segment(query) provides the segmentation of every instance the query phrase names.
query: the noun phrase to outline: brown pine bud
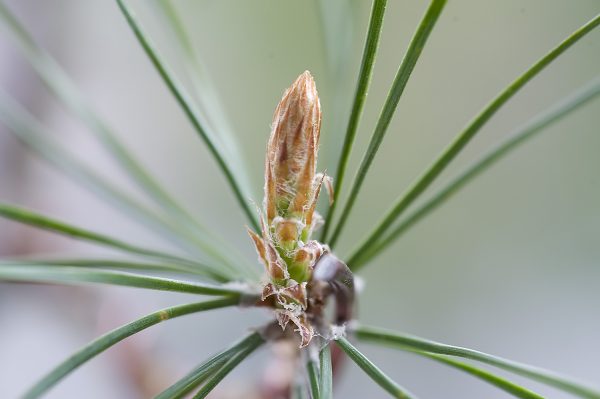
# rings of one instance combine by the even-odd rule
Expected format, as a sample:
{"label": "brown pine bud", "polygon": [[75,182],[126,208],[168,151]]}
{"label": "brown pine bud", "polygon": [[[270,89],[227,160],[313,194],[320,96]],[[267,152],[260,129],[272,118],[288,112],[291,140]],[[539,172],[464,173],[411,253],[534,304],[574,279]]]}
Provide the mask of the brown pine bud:
{"label": "brown pine bud", "polygon": [[265,208],[269,225],[276,216],[286,217],[291,216],[301,218],[307,208],[312,197],[313,183],[316,170],[316,164],[321,122],[321,109],[315,83],[310,73],[307,71],[300,75],[284,95],[276,109],[273,119],[271,134],[268,142],[265,169]]}
{"label": "brown pine bud", "polygon": [[300,75],[284,95],[276,109],[268,142],[265,164],[264,211],[267,218],[260,217],[262,236],[248,230],[260,260],[265,266],[268,281],[263,285],[262,298],[272,306],[280,326],[285,329],[290,321],[300,335],[302,347],[308,345],[315,333],[308,312],[308,287],[312,277],[314,266],[327,248],[311,238],[311,234],[319,225],[321,219],[316,210],[317,201],[323,185],[330,191],[331,181],[325,174],[315,174],[321,122],[321,110],[315,83],[311,74],[307,71]]}

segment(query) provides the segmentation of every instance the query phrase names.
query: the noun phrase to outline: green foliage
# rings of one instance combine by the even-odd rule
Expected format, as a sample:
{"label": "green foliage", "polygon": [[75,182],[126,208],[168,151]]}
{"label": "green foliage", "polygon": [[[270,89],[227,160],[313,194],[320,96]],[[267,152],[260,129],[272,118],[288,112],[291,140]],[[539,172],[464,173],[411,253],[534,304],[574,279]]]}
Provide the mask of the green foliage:
{"label": "green foliage", "polygon": [[[156,399],[180,398],[185,396],[199,385],[205,382],[212,377],[216,377],[218,371],[222,371],[227,363],[236,358],[249,354],[264,342],[259,333],[254,332],[241,340],[227,349],[211,357],[174,384],[157,396]],[[212,384],[207,393],[219,382],[211,380],[206,386],[210,383]]]}
{"label": "green foliage", "polygon": [[2,2],[0,4],[0,17],[6,24],[19,50],[27,58],[42,80],[71,113],[75,115],[87,126],[130,179],[139,187],[173,219],[172,223],[162,220],[126,195],[79,162],[55,143],[48,139],[49,134],[28,114],[6,98],[2,99],[0,109],[1,118],[18,136],[22,140],[49,161],[81,181],[97,190],[126,210],[126,214],[137,215],[139,220],[156,224],[170,234],[180,235],[184,237],[169,237],[173,239],[183,239],[198,247],[221,262],[232,262],[216,250],[225,244],[213,236],[211,232],[189,215],[156,181],[133,156],[117,137],[117,132],[103,120],[86,102],[74,83],[50,55],[37,45],[31,36]]}
{"label": "green foliage", "polygon": [[358,248],[355,252],[361,252],[366,249],[383,235],[397,219],[429,186],[464,148],[497,111],[505,104],[522,88],[552,62],[578,41],[600,24],[600,14],[573,33],[538,61],[508,86],[477,115],[468,125],[424,172],[405,192],[396,202]]}
{"label": "green foliage", "polygon": [[550,371],[517,362],[470,349],[443,344],[406,334],[365,327],[360,327],[355,330],[356,337],[361,340],[382,344],[406,350],[413,350],[436,354],[454,356],[470,359],[494,366],[555,387],[583,398],[600,399],[600,391],[595,390],[571,379]]}
{"label": "green foliage", "polygon": [[320,390],[319,386],[320,386],[318,366],[314,360],[309,358],[306,364],[307,374],[309,379],[310,391],[312,399],[320,399]]}
{"label": "green foliage", "polygon": [[440,190],[430,199],[420,206],[386,236],[380,240],[370,244],[368,248],[362,251],[358,249],[349,256],[348,263],[355,272],[384,250],[412,226],[455,194],[469,182],[523,143],[542,131],[546,127],[593,99],[600,94],[600,79],[596,79],[563,101],[538,115],[513,133],[503,142],[494,148]]}
{"label": "green foliage", "polygon": [[319,356],[319,366],[320,364],[319,373],[319,396],[324,399],[331,398],[333,395],[333,381],[332,364],[331,353],[329,344],[326,344],[321,350]]}
{"label": "green foliage", "polygon": [[340,193],[349,159],[367,95],[380,37],[387,0],[375,0],[373,2],[369,26],[362,59],[355,95],[344,141],[337,167],[337,172],[334,181],[334,200],[327,214],[323,228],[321,241],[325,241],[328,233],[335,210],[339,201],[336,200]]}
{"label": "green foliage", "polygon": [[259,225],[254,212],[251,207],[247,199],[249,196],[242,191],[242,187],[225,158],[212,137],[213,135],[208,133],[201,120],[191,100],[181,84],[176,79],[174,73],[169,70],[165,62],[161,57],[147,34],[146,34],[129,7],[124,0],[116,0],[129,25],[133,31],[140,44],[175,98],[215,159],[218,165],[232,189],[238,202],[245,213],[252,226],[256,231],[260,230]]}
{"label": "green foliage", "polygon": [[249,355],[265,342],[263,338],[258,334],[254,334],[249,337],[249,342],[236,353],[228,359],[226,363],[212,376],[208,380],[196,394],[193,398],[198,399],[205,398],[227,375]]}
{"label": "green foliage", "polygon": [[396,398],[401,399],[414,399],[415,396],[389,378],[388,376],[369,360],[345,338],[341,337],[335,341],[353,361],[368,375],[379,385],[391,395]]}
{"label": "green foliage", "polygon": [[84,282],[107,284],[167,291],[207,295],[239,295],[247,292],[234,288],[229,288],[223,285],[214,285],[192,281],[183,281],[137,274],[105,270],[87,269],[57,265],[29,265],[21,263],[12,264],[4,261],[0,266],[0,280],[72,284]]}
{"label": "green foliage", "polygon": [[167,320],[185,315],[234,305],[238,303],[239,299],[235,297],[230,297],[211,301],[187,304],[164,309],[153,313],[118,328],[100,337],[76,352],[55,368],[25,393],[24,398],[31,399],[39,397],[59,381],[78,367],[107,349],[128,337],[156,324]]}
{"label": "green foliage", "polygon": [[425,352],[421,352],[415,351],[415,352],[470,374],[511,394],[516,397],[526,399],[542,399],[543,397],[538,394],[496,375],[466,363],[454,360],[449,357],[441,355],[437,355]]}
{"label": "green foliage", "polygon": [[328,241],[331,246],[335,245],[345,225],[369,169],[382,142],[410,76],[441,13],[447,0],[432,0],[410,43],[405,55],[400,65],[381,112],[378,121],[353,182],[346,204],[339,219],[337,226]]}
{"label": "green foliage", "polygon": [[[118,134],[87,105],[69,77],[47,53],[37,45],[27,31],[4,4],[0,3],[0,17],[23,54],[51,90],[71,112],[79,117],[104,146],[125,173],[161,211],[148,209],[49,138],[47,128],[3,92],[0,96],[0,121],[22,141],[51,164],[117,206],[126,215],[160,233],[165,239],[178,245],[185,255],[174,254],[144,247],[79,227],[10,204],[0,204],[0,217],[122,252],[135,259],[21,259],[0,261],[0,280],[15,282],[43,282],[67,284],[98,283],[158,290],[218,296],[215,300],[177,306],[157,311],[107,333],[79,350],[51,371],[25,393],[25,398],[37,398],[81,365],[130,336],[168,319],[214,309],[256,302],[259,297],[251,286],[226,284],[233,281],[256,282],[256,272],[207,228],[193,218],[156,181],[117,139]],[[568,37],[509,85],[479,113],[395,203],[361,245],[351,253],[349,264],[355,271],[363,267],[411,227],[494,163],[551,124],[600,94],[600,81],[596,80],[564,101],[536,117],[439,191],[402,221],[396,222],[458,155],[489,120],[523,87],[569,48],[600,24],[600,14]],[[211,82],[203,74],[201,62],[193,50],[174,7],[167,1],[159,0],[165,20],[177,39],[200,101],[200,107],[169,67],[125,0],[116,0],[120,10],[149,59],[217,163],[241,208],[256,231],[262,230],[248,200],[248,187],[236,140],[219,105],[210,102]],[[400,65],[366,149],[337,224],[329,237],[349,158],[358,129],[373,70],[386,7],[386,0],[374,0],[352,107],[338,164],[335,188],[337,200],[329,210],[323,233],[324,240],[332,247],[341,235],[372,163],[383,140],[412,72],[445,5],[446,0],[432,0],[412,39]],[[350,332],[359,340],[389,346],[424,356],[467,373],[519,398],[538,399],[540,395],[483,369],[454,359],[458,357],[487,364],[554,387],[582,398],[600,399],[600,392],[574,380],[549,371],[470,349],[443,344],[410,335],[358,326]],[[239,364],[268,340],[263,329],[250,334],[205,361],[159,395],[160,399],[184,397],[197,389],[194,398],[204,398]],[[297,397],[304,398],[309,390],[312,399],[329,399],[333,397],[333,369],[330,342],[324,342],[318,361],[307,355],[303,359],[306,365],[307,389],[292,382]],[[383,389],[396,398],[416,397],[392,380],[343,336],[335,336],[336,345]],[[179,273],[181,280],[154,276],[156,272]]]}

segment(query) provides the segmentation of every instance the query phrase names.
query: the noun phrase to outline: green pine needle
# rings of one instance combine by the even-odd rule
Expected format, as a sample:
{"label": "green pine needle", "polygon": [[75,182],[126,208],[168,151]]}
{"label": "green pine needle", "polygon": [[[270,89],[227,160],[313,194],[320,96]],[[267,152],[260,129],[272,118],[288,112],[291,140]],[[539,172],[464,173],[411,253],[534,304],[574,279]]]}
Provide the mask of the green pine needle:
{"label": "green pine needle", "polygon": [[186,115],[196,131],[202,139],[223,173],[233,192],[239,204],[255,231],[260,231],[260,229],[255,212],[250,205],[247,193],[244,193],[238,179],[233,173],[227,161],[214,141],[212,136],[201,123],[201,119],[196,111],[192,101],[181,84],[176,79],[173,73],[168,68],[166,64],[159,54],[149,37],[145,32],[130,8],[124,0],[117,0],[120,9],[136,37],[152,63]]}
{"label": "green pine needle", "polygon": [[446,3],[446,0],[432,0],[410,43],[407,51],[401,63],[385,102],[367,148],[353,182],[346,204],[342,212],[337,225],[328,242],[332,248],[336,243],[348,219],[368,171],[382,142],[411,74],[440,15]]}
{"label": "green pine needle", "polygon": [[[22,142],[48,162],[70,177],[113,205],[125,215],[158,233],[164,238],[187,252],[203,258],[213,259],[220,259],[220,263],[238,276],[242,274],[248,275],[251,269],[240,270],[239,264],[225,258],[219,250],[224,246],[214,245],[207,246],[198,236],[192,234],[177,222],[156,213],[117,187],[113,183],[85,165],[56,143],[50,139],[51,133],[46,129],[28,112],[7,96],[0,92],[0,119]],[[202,248],[208,249],[202,253]]]}
{"label": "green pine needle", "polygon": [[0,203],[0,217],[29,225],[38,228],[50,231],[76,239],[85,241],[119,250],[133,254],[167,261],[189,266],[209,274],[215,278],[222,281],[226,281],[232,278],[224,275],[215,268],[190,260],[173,255],[154,250],[148,249],[124,242],[118,239],[77,227],[19,207]]}
{"label": "green pine needle", "polygon": [[7,262],[0,264],[0,280],[67,284],[94,283],[141,288],[155,290],[208,295],[229,295],[238,296],[243,294],[252,295],[251,293],[237,288],[227,287],[223,285],[214,285],[190,281],[185,281],[116,271],[96,269],[87,269],[75,267],[28,265],[20,263],[11,264]]}
{"label": "green pine needle", "polygon": [[415,353],[425,356],[470,374],[516,397],[523,399],[544,399],[544,397],[536,393],[518,385],[508,380],[493,374],[487,371],[463,362],[457,361],[447,356],[431,354],[431,353],[415,351]]}
{"label": "green pine needle", "polygon": [[360,326],[353,331],[359,340],[394,347],[405,350],[429,352],[428,353],[461,357],[477,361],[509,371],[514,373],[543,383],[584,398],[591,399],[600,399],[600,392],[581,383],[553,372],[470,349],[439,343],[407,334]]}
{"label": "green pine needle", "polygon": [[199,385],[203,383],[210,377],[214,375],[216,371],[224,366],[228,361],[251,348],[255,348],[258,343],[263,341],[259,334],[255,332],[247,336],[227,349],[211,357],[174,384],[155,397],[155,399],[174,399],[183,397],[194,389]]}
{"label": "green pine needle", "polygon": [[574,32],[556,47],[543,57],[507,87],[479,113],[442,153],[435,161],[406,191],[386,214],[355,252],[358,253],[367,250],[372,243],[380,239],[397,219],[426,189],[442,172],[499,109],[531,80],[569,48],[600,24],[600,14]]}
{"label": "green pine needle", "polygon": [[86,362],[112,346],[118,343],[126,338],[163,321],[189,314],[236,305],[239,300],[238,298],[230,297],[209,301],[182,305],[168,308],[155,312],[118,328],[104,335],[82,348],[56,367],[38,382],[23,395],[23,399],[30,399],[39,398],[58,382]]}
{"label": "green pine needle", "polygon": [[395,398],[402,399],[414,399],[417,397],[399,385],[391,379],[365,356],[344,337],[340,337],[335,341],[342,350],[370,377],[387,392]]}
{"label": "green pine needle", "polygon": [[216,372],[196,394],[193,398],[196,399],[203,399],[237,366],[248,356],[265,342],[263,338],[260,334],[256,333],[251,336],[251,341],[239,352],[228,360],[223,367]]}
{"label": "green pine needle", "polygon": [[122,169],[136,185],[145,191],[147,195],[181,223],[202,231],[204,235],[208,234],[208,230],[195,221],[159,184],[143,167],[117,138],[117,134],[86,102],[74,83],[56,61],[46,52],[36,44],[33,38],[4,4],[0,2],[0,18],[5,21],[19,49],[38,73],[42,80],[73,114],[77,115],[98,139]]}
{"label": "green pine needle", "polygon": [[310,387],[310,391],[312,399],[319,399],[321,398],[319,390],[320,381],[318,365],[315,360],[309,358],[306,364],[306,370],[309,382]]}
{"label": "green pine needle", "polygon": [[[244,153],[240,149],[239,143],[221,100],[219,92],[215,86],[211,77],[194,47],[191,39],[186,30],[176,6],[171,0],[159,0],[155,2],[158,7],[158,12],[171,32],[173,37],[170,43],[179,48],[186,72],[186,77],[190,80],[194,97],[199,106],[199,111],[209,127],[219,134],[213,138],[220,140],[227,159],[232,163],[231,167],[235,167],[235,175],[240,177],[240,183],[248,183],[249,179],[246,175],[247,172]],[[249,191],[249,187],[244,187],[245,191]]]}
{"label": "green pine needle", "polygon": [[318,390],[320,399],[333,399],[333,382],[332,361],[331,356],[330,345],[327,343],[321,350],[319,354],[319,388]]}
{"label": "green pine needle", "polygon": [[600,92],[600,79],[596,79],[546,111],[539,114],[513,133],[502,143],[490,151],[440,190],[430,199],[413,212],[384,238],[376,242],[372,242],[366,250],[362,252],[356,251],[349,256],[348,264],[353,271],[357,271],[379,254],[410,228],[463,188],[470,182],[513,150],[517,148],[542,131],[547,127],[598,96]]}
{"label": "green pine needle", "polygon": [[40,258],[31,259],[16,258],[14,259],[4,258],[0,261],[0,265],[27,266],[29,265],[54,267],[52,266],[65,266],[87,268],[98,269],[96,268],[109,269],[115,269],[125,271],[140,271],[181,273],[186,274],[198,275],[220,281],[218,277],[203,272],[198,268],[174,262],[141,262],[129,260],[117,259],[89,258],[50,258],[52,259]]}
{"label": "green pine needle", "polygon": [[320,240],[325,242],[338,201],[344,179],[345,173],[366,99],[379,42],[387,0],[374,0],[373,3],[367,36],[363,53],[355,95],[343,145],[338,163],[336,176],[334,180],[334,200],[328,211]]}

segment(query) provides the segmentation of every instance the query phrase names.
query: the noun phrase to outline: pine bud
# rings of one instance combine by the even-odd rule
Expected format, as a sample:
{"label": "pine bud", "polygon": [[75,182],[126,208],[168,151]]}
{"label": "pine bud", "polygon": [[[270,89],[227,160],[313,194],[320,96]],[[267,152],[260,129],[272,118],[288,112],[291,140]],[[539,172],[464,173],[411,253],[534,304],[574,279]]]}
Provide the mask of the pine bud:
{"label": "pine bud", "polygon": [[313,184],[316,171],[316,164],[321,122],[321,109],[315,83],[310,73],[306,71],[298,77],[289,89],[285,93],[274,114],[270,137],[268,143],[265,170],[265,208],[269,225],[276,216],[301,218],[309,206],[314,188]]}
{"label": "pine bud", "polygon": [[310,239],[311,234],[321,220],[315,210],[322,184],[328,189],[330,181],[325,175],[315,173],[321,121],[321,110],[315,83],[311,74],[307,71],[300,75],[284,95],[276,109],[267,146],[265,166],[265,187],[264,210],[266,218],[261,215],[262,237],[249,230],[259,258],[265,267],[268,280],[263,287],[262,299],[273,297],[276,317],[283,329],[291,320],[301,338],[301,346],[307,346],[315,333],[307,314],[307,288],[316,263],[326,249],[318,242]]}

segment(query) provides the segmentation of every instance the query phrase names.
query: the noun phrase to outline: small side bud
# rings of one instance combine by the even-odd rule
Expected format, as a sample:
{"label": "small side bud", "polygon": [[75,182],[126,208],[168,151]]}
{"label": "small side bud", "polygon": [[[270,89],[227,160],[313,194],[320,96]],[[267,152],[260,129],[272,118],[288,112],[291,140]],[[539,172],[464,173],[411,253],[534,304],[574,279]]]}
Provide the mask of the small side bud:
{"label": "small side bud", "polygon": [[275,229],[275,235],[278,245],[287,252],[291,251],[296,248],[299,232],[298,221],[294,220],[284,219],[279,220],[275,219],[277,221],[274,223]]}

